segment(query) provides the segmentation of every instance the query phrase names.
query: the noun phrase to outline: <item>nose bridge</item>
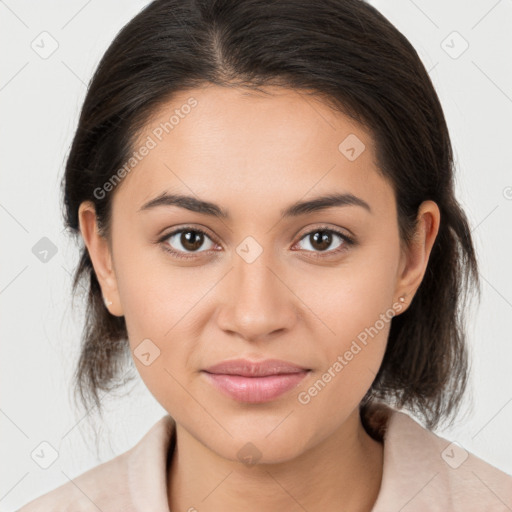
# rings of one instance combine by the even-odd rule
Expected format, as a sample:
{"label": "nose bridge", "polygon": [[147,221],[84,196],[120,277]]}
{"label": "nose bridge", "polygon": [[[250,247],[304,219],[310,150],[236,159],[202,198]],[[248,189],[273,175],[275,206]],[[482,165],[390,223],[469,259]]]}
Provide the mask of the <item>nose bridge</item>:
{"label": "nose bridge", "polygon": [[241,257],[235,258],[235,266],[234,270],[235,286],[239,301],[243,301],[248,303],[261,301],[263,300],[267,303],[280,292],[276,290],[279,281],[276,277],[274,268],[276,267],[275,262],[270,254],[270,249],[261,254],[253,261],[248,261]]}
{"label": "nose bridge", "polygon": [[264,249],[254,240],[249,237],[237,247],[233,262],[234,267],[231,276],[233,284],[230,288],[230,296],[227,300],[227,307],[222,316],[223,320],[223,328],[235,331],[247,338],[256,338],[284,328],[289,328],[295,317],[295,310],[291,293],[282,281],[272,249]]}

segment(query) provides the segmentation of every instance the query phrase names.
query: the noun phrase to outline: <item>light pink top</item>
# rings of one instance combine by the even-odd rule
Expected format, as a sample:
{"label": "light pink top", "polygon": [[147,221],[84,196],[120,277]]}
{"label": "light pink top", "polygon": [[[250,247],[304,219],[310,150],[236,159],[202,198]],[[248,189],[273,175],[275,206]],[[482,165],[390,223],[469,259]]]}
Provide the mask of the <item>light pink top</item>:
{"label": "light pink top", "polygon": [[[383,476],[380,491],[372,512],[450,512],[512,512],[512,477],[472,454],[427,430],[405,413],[391,410],[384,436],[384,457]],[[174,439],[174,420],[167,414],[159,420],[134,447],[112,459],[89,470],[57,488],[23,506],[18,512],[125,512],[169,512],[166,482],[167,469],[166,465],[170,444]]]}

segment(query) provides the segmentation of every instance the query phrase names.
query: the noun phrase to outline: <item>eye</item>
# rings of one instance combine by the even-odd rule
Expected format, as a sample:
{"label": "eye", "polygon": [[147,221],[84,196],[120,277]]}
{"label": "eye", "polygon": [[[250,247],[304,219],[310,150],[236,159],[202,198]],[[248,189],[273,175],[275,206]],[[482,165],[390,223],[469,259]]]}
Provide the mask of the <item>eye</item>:
{"label": "eye", "polygon": [[[172,254],[173,257],[187,259],[194,258],[195,254],[205,252],[214,249],[215,243],[209,235],[204,231],[198,228],[188,227],[184,227],[167,234],[157,241],[161,243],[164,250]],[[325,227],[321,227],[310,231],[304,235],[293,247],[300,244],[303,241],[307,241],[305,251],[313,253],[314,257],[326,257],[338,254],[348,249],[348,246],[355,245],[355,240],[338,230]],[[337,237],[340,242],[334,249],[330,248]],[[205,245],[205,241],[209,241],[205,250],[198,250]]]}
{"label": "eye", "polygon": [[[193,257],[193,253],[191,256],[186,256],[187,253],[192,253],[205,252],[212,249],[215,245],[211,238],[202,230],[197,228],[185,227],[167,234],[159,240],[163,245],[164,249],[179,258],[186,258]],[[206,239],[210,241],[210,246],[203,251],[197,250],[204,245]]]}
{"label": "eye", "polygon": [[[331,228],[321,227],[308,232],[302,237],[298,243],[302,241],[306,241],[306,250],[314,253],[316,258],[318,256],[322,257],[324,252],[328,254],[328,255],[337,254],[347,249],[347,247],[355,244],[354,239],[339,231]],[[333,249],[329,250],[336,238],[342,241]]]}

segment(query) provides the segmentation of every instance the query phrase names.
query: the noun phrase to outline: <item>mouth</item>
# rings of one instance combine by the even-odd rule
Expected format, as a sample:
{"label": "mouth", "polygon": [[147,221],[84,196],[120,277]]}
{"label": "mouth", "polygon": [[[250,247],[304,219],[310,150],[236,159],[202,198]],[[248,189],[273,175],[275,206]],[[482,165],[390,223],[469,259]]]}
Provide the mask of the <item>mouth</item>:
{"label": "mouth", "polygon": [[266,360],[259,362],[238,359],[236,360],[226,361],[210,367],[202,371],[208,382],[225,395],[237,401],[251,403],[261,403],[273,400],[294,388],[310,373],[310,369],[283,360]]}

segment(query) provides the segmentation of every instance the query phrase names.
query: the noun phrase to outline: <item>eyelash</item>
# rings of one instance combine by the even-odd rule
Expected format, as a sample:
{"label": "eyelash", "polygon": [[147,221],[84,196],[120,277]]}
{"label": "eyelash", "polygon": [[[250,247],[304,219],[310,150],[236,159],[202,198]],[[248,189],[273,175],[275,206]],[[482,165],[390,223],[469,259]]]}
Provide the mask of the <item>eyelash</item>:
{"label": "eyelash", "polygon": [[[314,258],[322,258],[332,256],[347,250],[347,246],[352,246],[356,245],[356,241],[344,233],[335,229],[322,226],[314,229],[304,234],[299,240],[299,242],[314,233],[321,231],[336,234],[343,240],[343,244],[336,249],[329,251],[306,251],[312,253]],[[171,249],[169,245],[165,243],[169,238],[179,233],[190,231],[191,232],[200,233],[209,238],[215,243],[217,243],[206,232],[201,229],[189,226],[184,227],[169,233],[160,238],[157,242],[161,244],[163,249],[174,257],[181,259],[189,260],[195,258],[194,253],[190,256],[184,256],[182,251],[176,251]],[[207,251],[199,251],[199,253],[204,252],[209,252]]]}

